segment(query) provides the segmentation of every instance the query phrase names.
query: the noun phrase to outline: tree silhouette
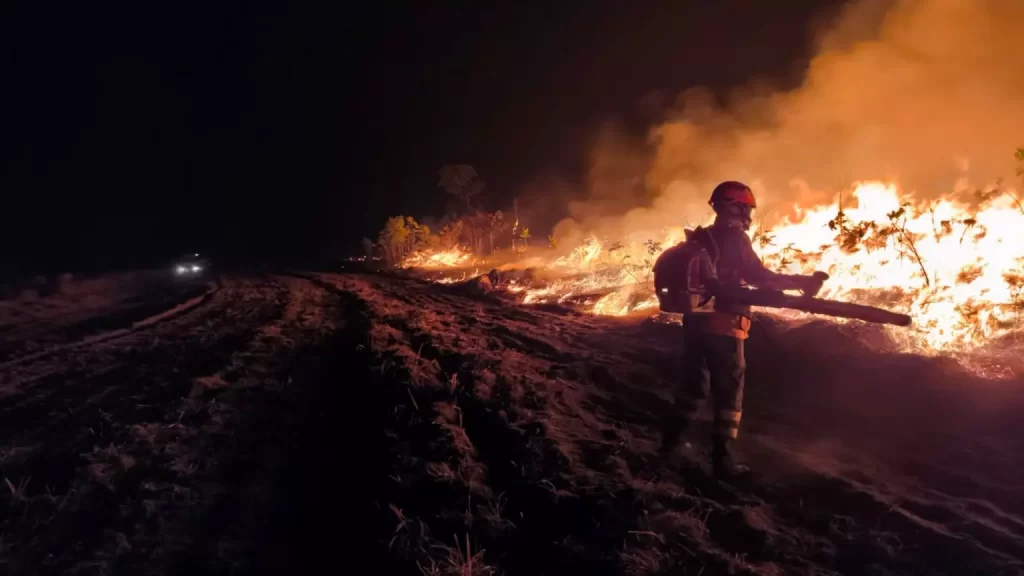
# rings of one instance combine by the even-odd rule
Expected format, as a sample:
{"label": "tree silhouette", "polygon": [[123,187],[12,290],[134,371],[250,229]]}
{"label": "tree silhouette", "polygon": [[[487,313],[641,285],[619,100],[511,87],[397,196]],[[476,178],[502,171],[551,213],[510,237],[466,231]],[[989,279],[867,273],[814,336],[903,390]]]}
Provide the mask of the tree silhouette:
{"label": "tree silhouette", "polygon": [[380,248],[384,257],[390,265],[398,265],[408,256],[418,249],[428,246],[431,241],[430,228],[419,224],[413,217],[403,216],[390,217],[379,234],[377,244]]}
{"label": "tree silhouette", "polygon": [[402,216],[396,216],[388,219],[378,238],[378,244],[381,248],[385,260],[391,265],[397,265],[406,256],[406,246],[410,236],[410,231],[406,226],[406,218]]}
{"label": "tree silhouette", "polygon": [[506,223],[504,219],[504,214],[500,211],[496,211],[490,215],[488,231],[489,249],[490,253],[494,251],[494,245],[495,239],[506,229]]}
{"label": "tree silhouette", "polygon": [[449,250],[456,247],[463,232],[463,220],[456,220],[451,222],[444,224],[440,230],[438,236],[438,243],[440,248],[444,250]]}
{"label": "tree silhouette", "polygon": [[484,241],[489,237],[491,222],[491,214],[478,210],[462,219],[463,225],[462,231],[471,250],[476,254],[483,254]]}
{"label": "tree silhouette", "polygon": [[463,164],[459,165],[445,165],[439,171],[439,181],[438,186],[444,189],[448,193],[465,201],[467,212],[472,212],[471,198],[483,191],[486,185],[471,165]]}

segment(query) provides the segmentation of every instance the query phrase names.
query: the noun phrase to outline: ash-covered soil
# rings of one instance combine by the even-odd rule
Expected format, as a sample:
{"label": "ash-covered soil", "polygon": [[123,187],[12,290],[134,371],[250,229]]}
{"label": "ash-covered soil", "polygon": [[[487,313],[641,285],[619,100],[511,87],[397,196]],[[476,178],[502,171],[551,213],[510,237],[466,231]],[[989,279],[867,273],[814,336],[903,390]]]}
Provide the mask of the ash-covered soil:
{"label": "ash-covered soil", "polygon": [[678,360],[678,327],[634,318],[598,318],[555,306],[525,307],[451,286],[373,274],[225,277],[139,320],[116,305],[102,310],[105,331],[69,334],[57,320],[30,323],[38,346],[4,361],[0,391],[0,572],[106,574],[297,573],[301,571],[395,574],[1019,574],[1024,572],[1024,381],[975,379],[950,360],[886,353],[874,331],[819,321],[794,327],[761,317],[748,346],[749,373],[740,449],[758,473],[751,486],[730,487],[712,480],[704,461],[705,429],[697,435],[698,455],[658,458],[656,424],[666,412]]}

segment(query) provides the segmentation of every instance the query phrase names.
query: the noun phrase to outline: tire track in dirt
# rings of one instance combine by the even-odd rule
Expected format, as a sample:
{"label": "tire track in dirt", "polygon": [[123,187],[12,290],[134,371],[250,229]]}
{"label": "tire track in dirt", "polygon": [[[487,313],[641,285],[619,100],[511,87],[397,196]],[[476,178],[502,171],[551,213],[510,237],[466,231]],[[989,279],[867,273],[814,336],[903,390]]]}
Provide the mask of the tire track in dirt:
{"label": "tire track in dirt", "polygon": [[[331,397],[332,402],[323,401],[326,390],[340,390],[335,385],[344,372],[340,362],[345,350],[338,344],[345,338],[344,303],[338,294],[303,278],[281,277],[277,279],[288,288],[288,301],[281,318],[262,327],[252,345],[235,353],[229,366],[199,382],[216,382],[235,369],[241,372],[216,398],[233,406],[232,422],[225,427],[233,433],[219,436],[217,452],[225,455],[207,475],[217,478],[218,491],[202,506],[193,508],[178,532],[190,534],[190,545],[172,558],[167,573],[285,573],[300,566],[322,566],[327,559],[313,565],[306,561],[314,558],[295,554],[295,537],[308,542],[312,536],[321,535],[328,518],[318,522],[290,522],[292,513],[308,498],[320,498],[327,490],[320,483],[330,469],[339,470],[341,466],[309,467],[311,461],[335,463],[331,452],[322,445],[334,420],[309,437],[309,427],[338,406],[338,396]],[[350,390],[343,390],[346,400],[355,399]],[[325,509],[322,499],[316,509]]]}
{"label": "tire track in dirt", "polygon": [[77,348],[86,347],[125,336],[139,330],[148,328],[207,303],[220,287],[218,283],[210,283],[208,287],[202,294],[188,299],[169,308],[135,321],[130,321],[128,327],[115,329],[85,336],[79,340],[65,344],[55,346],[33,353],[22,356],[0,363],[0,371],[5,371],[17,366],[34,362],[45,358],[49,356]]}
{"label": "tire track in dirt", "polygon": [[[372,495],[374,501],[372,538],[392,564],[389,573],[436,574],[466,566],[474,561],[480,566],[481,533],[513,529],[506,519],[500,517],[500,504],[491,508],[496,515],[474,514],[477,507],[486,507],[492,495],[482,478],[483,471],[464,433],[450,423],[459,421],[458,408],[453,402],[452,390],[436,379],[424,380],[426,373],[441,378],[439,360],[425,358],[432,354],[427,342],[420,342],[415,351],[405,337],[384,319],[377,301],[366,299],[358,287],[338,277],[327,277],[322,280],[348,294],[353,303],[350,315],[358,355],[371,368],[363,375],[377,392],[374,405],[367,411],[381,413],[381,451],[384,456]],[[403,339],[407,345],[400,348],[388,347],[391,337]]]}
{"label": "tire track in dirt", "polygon": [[[78,405],[102,399],[94,396],[104,390],[100,378],[116,380],[121,371],[131,370],[134,365],[144,370],[153,356],[162,358],[175,352],[167,347],[190,345],[194,330],[203,330],[207,339],[230,322],[230,298],[212,299],[217,291],[211,291],[198,302],[170,313],[165,312],[145,326],[151,331],[126,330],[103,335],[56,350],[47,351],[38,358],[17,360],[16,369],[8,373],[8,380],[4,390],[4,405],[0,415],[0,439],[4,439],[18,429],[33,428],[25,423],[42,419],[39,411],[52,410],[51,399],[56,396],[72,416]],[[165,363],[159,363],[151,372],[158,373]],[[78,380],[84,380],[91,385],[77,387]]]}
{"label": "tire track in dirt", "polygon": [[[543,422],[521,422],[510,398],[513,382],[498,382],[488,400],[479,396],[471,357],[438,349],[429,334],[397,325],[411,335],[411,341],[425,361],[437,363],[453,397],[446,402],[436,397],[428,399],[448,407],[453,398],[458,421],[485,472],[486,491],[479,494],[501,508],[495,515],[515,526],[484,539],[479,545],[495,552],[496,562],[512,573],[549,573],[553,566],[569,566],[589,574],[617,573],[618,562],[613,549],[632,528],[621,521],[633,517],[633,496],[628,490],[613,496],[578,494],[569,476],[568,462],[564,454],[547,443]],[[533,408],[544,409],[536,398]]]}
{"label": "tire track in dirt", "polygon": [[195,306],[155,320],[142,329],[56,352],[39,366],[27,364],[18,376],[28,382],[5,401],[0,417],[0,444],[7,451],[0,472],[15,483],[27,482],[23,497],[6,502],[10,515],[2,530],[18,544],[6,551],[18,561],[54,572],[93,565],[106,567],[138,561],[152,551],[152,543],[132,535],[158,539],[164,514],[173,512],[168,499],[195,499],[198,493],[187,478],[195,469],[195,458],[187,453],[173,453],[194,439],[204,422],[221,418],[221,406],[192,397],[196,379],[216,372],[227,364],[234,353],[252,341],[262,326],[283,314],[285,288],[270,281],[230,281],[227,290],[208,296],[208,306]]}
{"label": "tire track in dirt", "polygon": [[331,296],[330,312],[336,319],[336,329],[294,352],[291,392],[282,408],[287,411],[289,424],[279,437],[283,456],[278,472],[270,479],[270,497],[262,508],[266,511],[251,540],[254,574],[316,573],[329,566],[353,562],[372,566],[376,574],[420,574],[414,563],[404,561],[388,550],[387,542],[394,534],[391,511],[377,504],[389,501],[385,495],[392,487],[390,451],[393,439],[387,435],[389,419],[400,402],[408,402],[408,396],[397,397],[391,378],[378,368],[370,369],[375,361],[366,345],[367,317],[360,301],[331,283],[323,282],[311,275],[298,276]]}
{"label": "tire track in dirt", "polygon": [[[653,533],[643,528],[651,499],[628,482],[608,480],[573,461],[581,457],[598,470],[617,467],[601,445],[586,454],[567,452],[564,441],[551,438],[568,432],[550,428],[559,421],[543,418],[549,399],[513,376],[480,382],[478,375],[501,370],[471,353],[456,352],[451,342],[439,342],[431,332],[412,326],[408,312],[399,315],[390,301],[391,292],[382,298],[366,286],[348,285],[370,308],[372,349],[382,357],[382,368],[395,371],[397,389],[405,388],[409,401],[395,393],[397,427],[396,437],[403,439],[398,476],[404,489],[389,496],[396,507],[398,547],[426,567],[424,571],[451,569],[453,552],[463,568],[467,562],[463,535],[471,535],[472,549],[487,551],[475,560],[500,566],[505,573],[559,573],[568,569],[597,574],[622,574],[625,542],[645,539]],[[699,570],[710,560],[707,554],[693,553],[674,562],[675,568]],[[400,292],[404,304],[421,308],[428,303]],[[461,319],[445,316],[448,328],[462,328]],[[619,438],[614,432],[604,431],[612,446]],[[421,424],[434,422],[434,433]],[[710,557],[721,565],[728,560]],[[510,346],[524,341],[516,337]]]}
{"label": "tire track in dirt", "polygon": [[0,299],[0,361],[6,362],[16,358],[84,339],[89,336],[129,326],[132,321],[148,317],[173,307],[207,290],[207,283],[181,282],[164,272],[144,271],[107,275],[62,281],[48,287],[41,296]]}

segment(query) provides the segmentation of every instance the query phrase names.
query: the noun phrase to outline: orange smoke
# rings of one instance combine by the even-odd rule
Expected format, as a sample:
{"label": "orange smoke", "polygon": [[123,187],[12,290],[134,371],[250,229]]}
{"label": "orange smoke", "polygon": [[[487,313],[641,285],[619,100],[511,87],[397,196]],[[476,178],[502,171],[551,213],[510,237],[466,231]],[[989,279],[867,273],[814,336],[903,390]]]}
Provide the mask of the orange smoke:
{"label": "orange smoke", "polygon": [[[886,307],[914,315],[914,328],[892,330],[905,348],[929,352],[967,352],[1016,334],[1021,321],[1024,260],[1024,213],[1019,206],[1013,151],[1024,143],[1024,46],[1024,3],[1019,0],[864,0],[852,2],[821,36],[802,85],[790,92],[744,89],[721,105],[699,88],[682,94],[671,117],[650,131],[648,142],[637,143],[611,129],[605,132],[594,150],[590,182],[592,201],[572,203],[569,217],[553,229],[562,249],[543,265],[557,279],[543,284],[510,286],[526,301],[583,301],[596,314],[619,314],[656,310],[647,275],[656,253],[682,239],[682,228],[708,223],[711,215],[706,202],[711,189],[722,180],[741,180],[751,185],[759,199],[755,247],[769,266],[789,272],[827,271],[831,276],[822,296]],[[845,219],[835,220],[841,206]]]}

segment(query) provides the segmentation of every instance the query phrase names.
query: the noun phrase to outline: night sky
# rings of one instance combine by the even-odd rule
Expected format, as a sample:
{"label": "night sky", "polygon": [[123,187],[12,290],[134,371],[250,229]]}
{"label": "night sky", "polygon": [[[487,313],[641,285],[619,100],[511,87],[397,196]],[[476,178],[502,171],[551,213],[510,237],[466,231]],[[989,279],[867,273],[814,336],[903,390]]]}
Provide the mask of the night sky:
{"label": "night sky", "polygon": [[540,174],[580,183],[597,126],[612,117],[640,135],[653,120],[649,94],[661,93],[668,104],[683,89],[701,84],[720,91],[762,77],[784,84],[797,83],[810,55],[809,21],[834,13],[836,0],[641,2],[569,0],[563,2],[365,3],[301,3],[207,2],[199,4],[139,2],[130,4],[13,2],[0,7],[5,101],[3,108],[3,247],[0,254],[4,275],[157,266],[180,253],[199,250],[228,259],[282,260],[358,252],[360,237],[374,235],[389,214],[439,215],[446,199],[436,188],[436,170],[444,163],[472,163],[490,185],[483,203],[500,209]]}

